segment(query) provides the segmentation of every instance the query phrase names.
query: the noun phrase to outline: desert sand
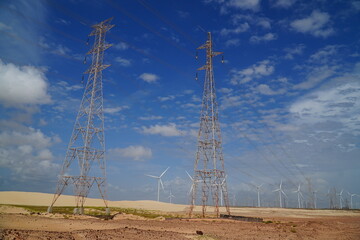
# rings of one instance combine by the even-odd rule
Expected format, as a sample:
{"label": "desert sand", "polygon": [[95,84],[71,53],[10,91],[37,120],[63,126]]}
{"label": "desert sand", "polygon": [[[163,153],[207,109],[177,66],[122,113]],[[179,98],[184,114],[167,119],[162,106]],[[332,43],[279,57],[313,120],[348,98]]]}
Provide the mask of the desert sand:
{"label": "desert sand", "polygon": [[[221,219],[167,219],[163,218],[147,219],[143,217],[120,213],[111,220],[105,220],[89,216],[68,216],[60,214],[32,213],[20,207],[15,207],[7,205],[27,205],[48,206],[52,199],[52,194],[22,192],[0,192],[0,204],[4,204],[0,208],[0,239],[127,239],[355,239],[360,239],[360,211],[338,210],[321,210],[265,208],[230,208],[233,215],[264,218],[264,222],[249,222]],[[109,201],[109,207],[134,208],[152,210],[162,213],[173,213],[185,215],[188,208],[187,205],[172,204],[152,201]],[[74,206],[74,196],[63,195],[58,200],[55,206]],[[86,206],[104,206],[103,201],[98,199],[88,199]],[[213,208],[209,207],[207,211],[211,212]],[[198,206],[195,211],[201,211]]]}

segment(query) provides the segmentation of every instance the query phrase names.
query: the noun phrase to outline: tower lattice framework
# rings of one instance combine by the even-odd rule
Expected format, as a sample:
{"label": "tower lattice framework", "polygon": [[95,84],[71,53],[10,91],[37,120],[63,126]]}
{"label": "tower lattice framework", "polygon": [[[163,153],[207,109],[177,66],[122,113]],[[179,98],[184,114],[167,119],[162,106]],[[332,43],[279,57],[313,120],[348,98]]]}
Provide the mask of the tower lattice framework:
{"label": "tower lattice framework", "polygon": [[[83,207],[92,185],[96,184],[106,207],[109,212],[107,201],[106,188],[106,170],[105,149],[104,126],[103,99],[102,71],[111,65],[103,65],[104,51],[112,45],[105,42],[105,35],[114,25],[110,25],[111,18],[92,26],[93,30],[89,35],[95,37],[93,46],[87,54],[91,55],[92,61],[89,69],[85,72],[88,76],[86,86],[77,116],[64,161],[59,177],[55,194],[51,204],[47,212],[52,212],[52,207],[68,185],[73,185],[74,187],[76,206],[73,213],[83,214]],[[76,160],[78,164],[78,169],[71,169],[69,168]],[[72,175],[71,171],[75,171],[76,175]]]}
{"label": "tower lattice framework", "polygon": [[198,192],[201,192],[202,212],[202,216],[205,217],[206,212],[206,208],[209,203],[209,196],[211,193],[215,213],[218,218],[220,214],[219,207],[219,200],[222,195],[227,213],[230,214],[229,202],[228,195],[222,148],[222,143],[217,101],[216,96],[213,68],[213,57],[220,55],[223,52],[213,52],[211,34],[212,33],[208,32],[208,38],[205,44],[204,44],[197,49],[206,49],[206,64],[197,70],[206,70],[203,93],[202,106],[200,117],[200,128],[198,134],[198,142],[195,162],[194,166],[193,187],[191,195],[190,212],[190,216],[192,216],[195,205]]}

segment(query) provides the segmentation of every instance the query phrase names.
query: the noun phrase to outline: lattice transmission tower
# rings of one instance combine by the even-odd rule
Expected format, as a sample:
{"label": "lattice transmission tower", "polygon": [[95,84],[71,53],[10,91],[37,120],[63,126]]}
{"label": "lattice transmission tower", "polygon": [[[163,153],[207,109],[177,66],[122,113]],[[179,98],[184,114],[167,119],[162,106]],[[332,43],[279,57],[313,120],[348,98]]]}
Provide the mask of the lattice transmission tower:
{"label": "lattice transmission tower", "polygon": [[[93,30],[89,35],[95,37],[93,46],[87,54],[91,55],[92,61],[89,69],[85,72],[88,76],[86,85],[83,96],[77,116],[64,161],[59,177],[55,194],[50,206],[49,205],[48,212],[52,212],[52,207],[68,185],[73,184],[76,204],[75,214],[84,214],[84,204],[87,197],[92,186],[96,184],[104,201],[107,213],[109,211],[106,193],[106,170],[105,149],[104,126],[103,99],[102,71],[111,65],[103,65],[104,51],[112,45],[105,42],[105,34],[115,25],[110,25],[112,18],[106,20],[92,26]],[[79,163],[72,169],[69,167],[75,162]]]}
{"label": "lattice transmission tower", "polygon": [[222,195],[227,213],[230,215],[229,203],[223,154],[222,151],[222,142],[218,111],[218,106],[216,98],[215,83],[213,69],[213,57],[220,55],[223,52],[213,52],[211,33],[208,31],[208,38],[205,44],[196,49],[206,49],[206,64],[197,70],[206,70],[203,93],[202,106],[200,117],[200,128],[198,134],[198,142],[195,162],[194,167],[193,186],[191,195],[190,212],[190,216],[192,216],[196,201],[196,198],[199,192],[201,193],[202,209],[202,216],[205,217],[210,192],[211,194],[216,216],[219,217],[219,200]]}

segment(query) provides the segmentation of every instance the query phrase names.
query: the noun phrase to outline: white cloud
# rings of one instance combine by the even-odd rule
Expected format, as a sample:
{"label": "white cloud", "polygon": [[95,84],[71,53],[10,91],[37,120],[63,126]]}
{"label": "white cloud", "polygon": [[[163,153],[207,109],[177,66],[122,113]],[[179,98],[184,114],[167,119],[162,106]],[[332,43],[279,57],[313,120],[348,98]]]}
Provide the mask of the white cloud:
{"label": "white cloud", "polygon": [[296,1],[297,0],[276,0],[274,4],[275,7],[284,8],[288,8],[292,6]]}
{"label": "white cloud", "polygon": [[244,32],[245,32],[249,29],[249,25],[248,23],[245,23],[241,24],[235,28],[232,29],[224,28],[220,31],[220,34],[223,36],[225,36],[229,34],[238,34]]}
{"label": "white cloud", "polygon": [[286,59],[294,59],[294,55],[300,55],[302,54],[304,49],[305,49],[305,45],[303,44],[299,44],[297,45],[296,45],[290,48],[285,48],[284,50],[286,53],[287,54],[283,57]]}
{"label": "white cloud", "polygon": [[114,45],[114,48],[120,50],[125,50],[129,48],[129,47],[126,43],[122,42],[119,43]]}
{"label": "white cloud", "polygon": [[352,5],[356,10],[360,10],[360,1],[354,1],[353,0]]}
{"label": "white cloud", "polygon": [[229,47],[234,46],[238,46],[240,44],[240,40],[238,39],[230,39],[225,42],[225,46]]}
{"label": "white cloud", "polygon": [[241,96],[226,96],[221,98],[221,103],[220,105],[221,109],[225,110],[225,109],[242,105],[244,102],[244,101]]}
{"label": "white cloud", "polygon": [[227,88],[220,88],[219,90],[218,88],[218,92],[226,94],[231,92],[234,90]]}
{"label": "white cloud", "polygon": [[142,133],[146,134],[155,135],[159,135],[168,137],[169,136],[178,136],[182,135],[182,131],[178,130],[176,124],[172,123],[171,123],[167,125],[158,125],[158,124],[148,127],[143,126],[142,129]]}
{"label": "white cloud", "polygon": [[295,20],[290,24],[293,29],[299,32],[303,33],[307,33],[311,34],[316,37],[321,37],[325,38],[331,35],[335,32],[333,28],[329,26],[328,25],[330,21],[330,17],[327,13],[314,10],[309,17],[308,17],[301,19]]}
{"label": "white cloud", "polygon": [[138,145],[132,146],[131,144],[131,146],[124,148],[119,148],[109,149],[109,157],[113,160],[123,160],[120,158],[125,158],[134,160],[135,161],[144,161],[142,160],[148,159],[152,157],[152,152],[151,148],[149,148],[142,146]]}
{"label": "white cloud", "polygon": [[264,60],[255,64],[248,68],[241,70],[234,70],[232,71],[233,75],[231,79],[231,84],[235,85],[249,82],[250,80],[261,78],[261,77],[270,75],[274,72],[274,68],[273,63],[268,60]]}
{"label": "white cloud", "polygon": [[129,107],[127,106],[118,106],[120,107],[105,108],[103,109],[104,113],[111,114],[115,114],[125,109],[129,109]]}
{"label": "white cloud", "polygon": [[176,96],[174,95],[167,95],[169,96],[162,97],[158,97],[159,101],[162,102],[172,100],[176,98]]}
{"label": "white cloud", "polygon": [[318,51],[312,55],[310,57],[309,61],[313,63],[319,63],[323,64],[331,61],[335,59],[331,56],[333,56],[337,54],[340,47],[341,46],[335,45],[328,45]]}
{"label": "white cloud", "polygon": [[120,57],[116,57],[115,60],[117,62],[122,66],[127,67],[131,66],[131,64],[132,64],[130,60]]}
{"label": "white cloud", "polygon": [[264,17],[260,17],[253,14],[234,14],[231,18],[233,26],[234,25],[240,25],[238,24],[244,21],[253,25],[259,26],[265,29],[270,29],[271,27],[271,20],[268,18]]}
{"label": "white cloud", "polygon": [[264,84],[260,84],[256,87],[256,91],[257,91],[262,94],[265,95],[275,95],[282,94],[286,92],[285,89],[280,89],[276,91],[272,90],[268,85]]}
{"label": "white cloud", "polygon": [[139,78],[148,83],[156,83],[159,78],[160,77],[155,74],[149,73],[144,73],[140,75]]}
{"label": "white cloud", "polygon": [[64,88],[65,90],[70,91],[75,91],[79,90],[83,88],[83,86],[79,84],[73,85],[68,85],[70,84],[64,81],[59,81],[57,84]]}
{"label": "white cloud", "polygon": [[48,87],[47,81],[43,70],[37,68],[32,66],[17,66],[11,63],[7,64],[3,63],[0,59],[0,103],[6,107],[21,107],[25,105],[47,104],[51,102],[51,98],[47,91]]}
{"label": "white cloud", "polygon": [[229,7],[237,8],[246,10],[250,10],[257,11],[260,7],[260,0],[231,0],[226,3],[226,5]]}
{"label": "white cloud", "polygon": [[354,77],[348,76],[350,77],[344,77],[333,80],[334,83],[329,83],[330,87],[315,91],[306,95],[291,105],[289,110],[297,121],[301,123],[309,123],[313,124],[328,121],[332,122],[336,121],[341,123],[344,126],[343,129],[352,132],[352,134],[360,134],[358,126],[359,126],[360,112],[360,83],[356,79],[354,82]]}
{"label": "white cloud", "polygon": [[142,117],[139,117],[140,120],[159,120],[163,118],[164,117],[160,116],[150,115],[152,116],[148,116],[144,117],[146,116]]}
{"label": "white cloud", "polygon": [[330,67],[326,65],[318,67],[313,67],[308,75],[306,80],[300,83],[293,86],[294,89],[301,89],[299,90],[305,89],[309,89],[314,87],[318,84],[327,79],[333,76],[336,72],[336,66]]}
{"label": "white cloud", "polygon": [[265,29],[270,29],[271,27],[271,25],[270,20],[264,18],[260,18],[256,23],[257,25],[263,27]]}
{"label": "white cloud", "polygon": [[49,148],[56,140],[46,136],[39,130],[32,128],[27,128],[22,131],[5,131],[0,134],[0,167],[10,170],[16,181],[30,181],[45,179],[51,179],[55,172],[59,171],[59,165],[52,162],[54,157]]}
{"label": "white cloud", "polygon": [[270,41],[275,40],[277,39],[277,35],[272,33],[268,33],[262,36],[253,36],[250,38],[250,42],[252,43],[256,43]]}

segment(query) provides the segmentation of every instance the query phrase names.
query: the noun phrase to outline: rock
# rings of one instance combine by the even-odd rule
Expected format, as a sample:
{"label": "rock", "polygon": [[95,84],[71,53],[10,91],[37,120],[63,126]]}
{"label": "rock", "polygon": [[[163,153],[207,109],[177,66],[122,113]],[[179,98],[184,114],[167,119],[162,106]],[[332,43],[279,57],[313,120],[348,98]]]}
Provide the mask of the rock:
{"label": "rock", "polygon": [[203,232],[198,230],[196,232],[197,235],[203,235]]}

